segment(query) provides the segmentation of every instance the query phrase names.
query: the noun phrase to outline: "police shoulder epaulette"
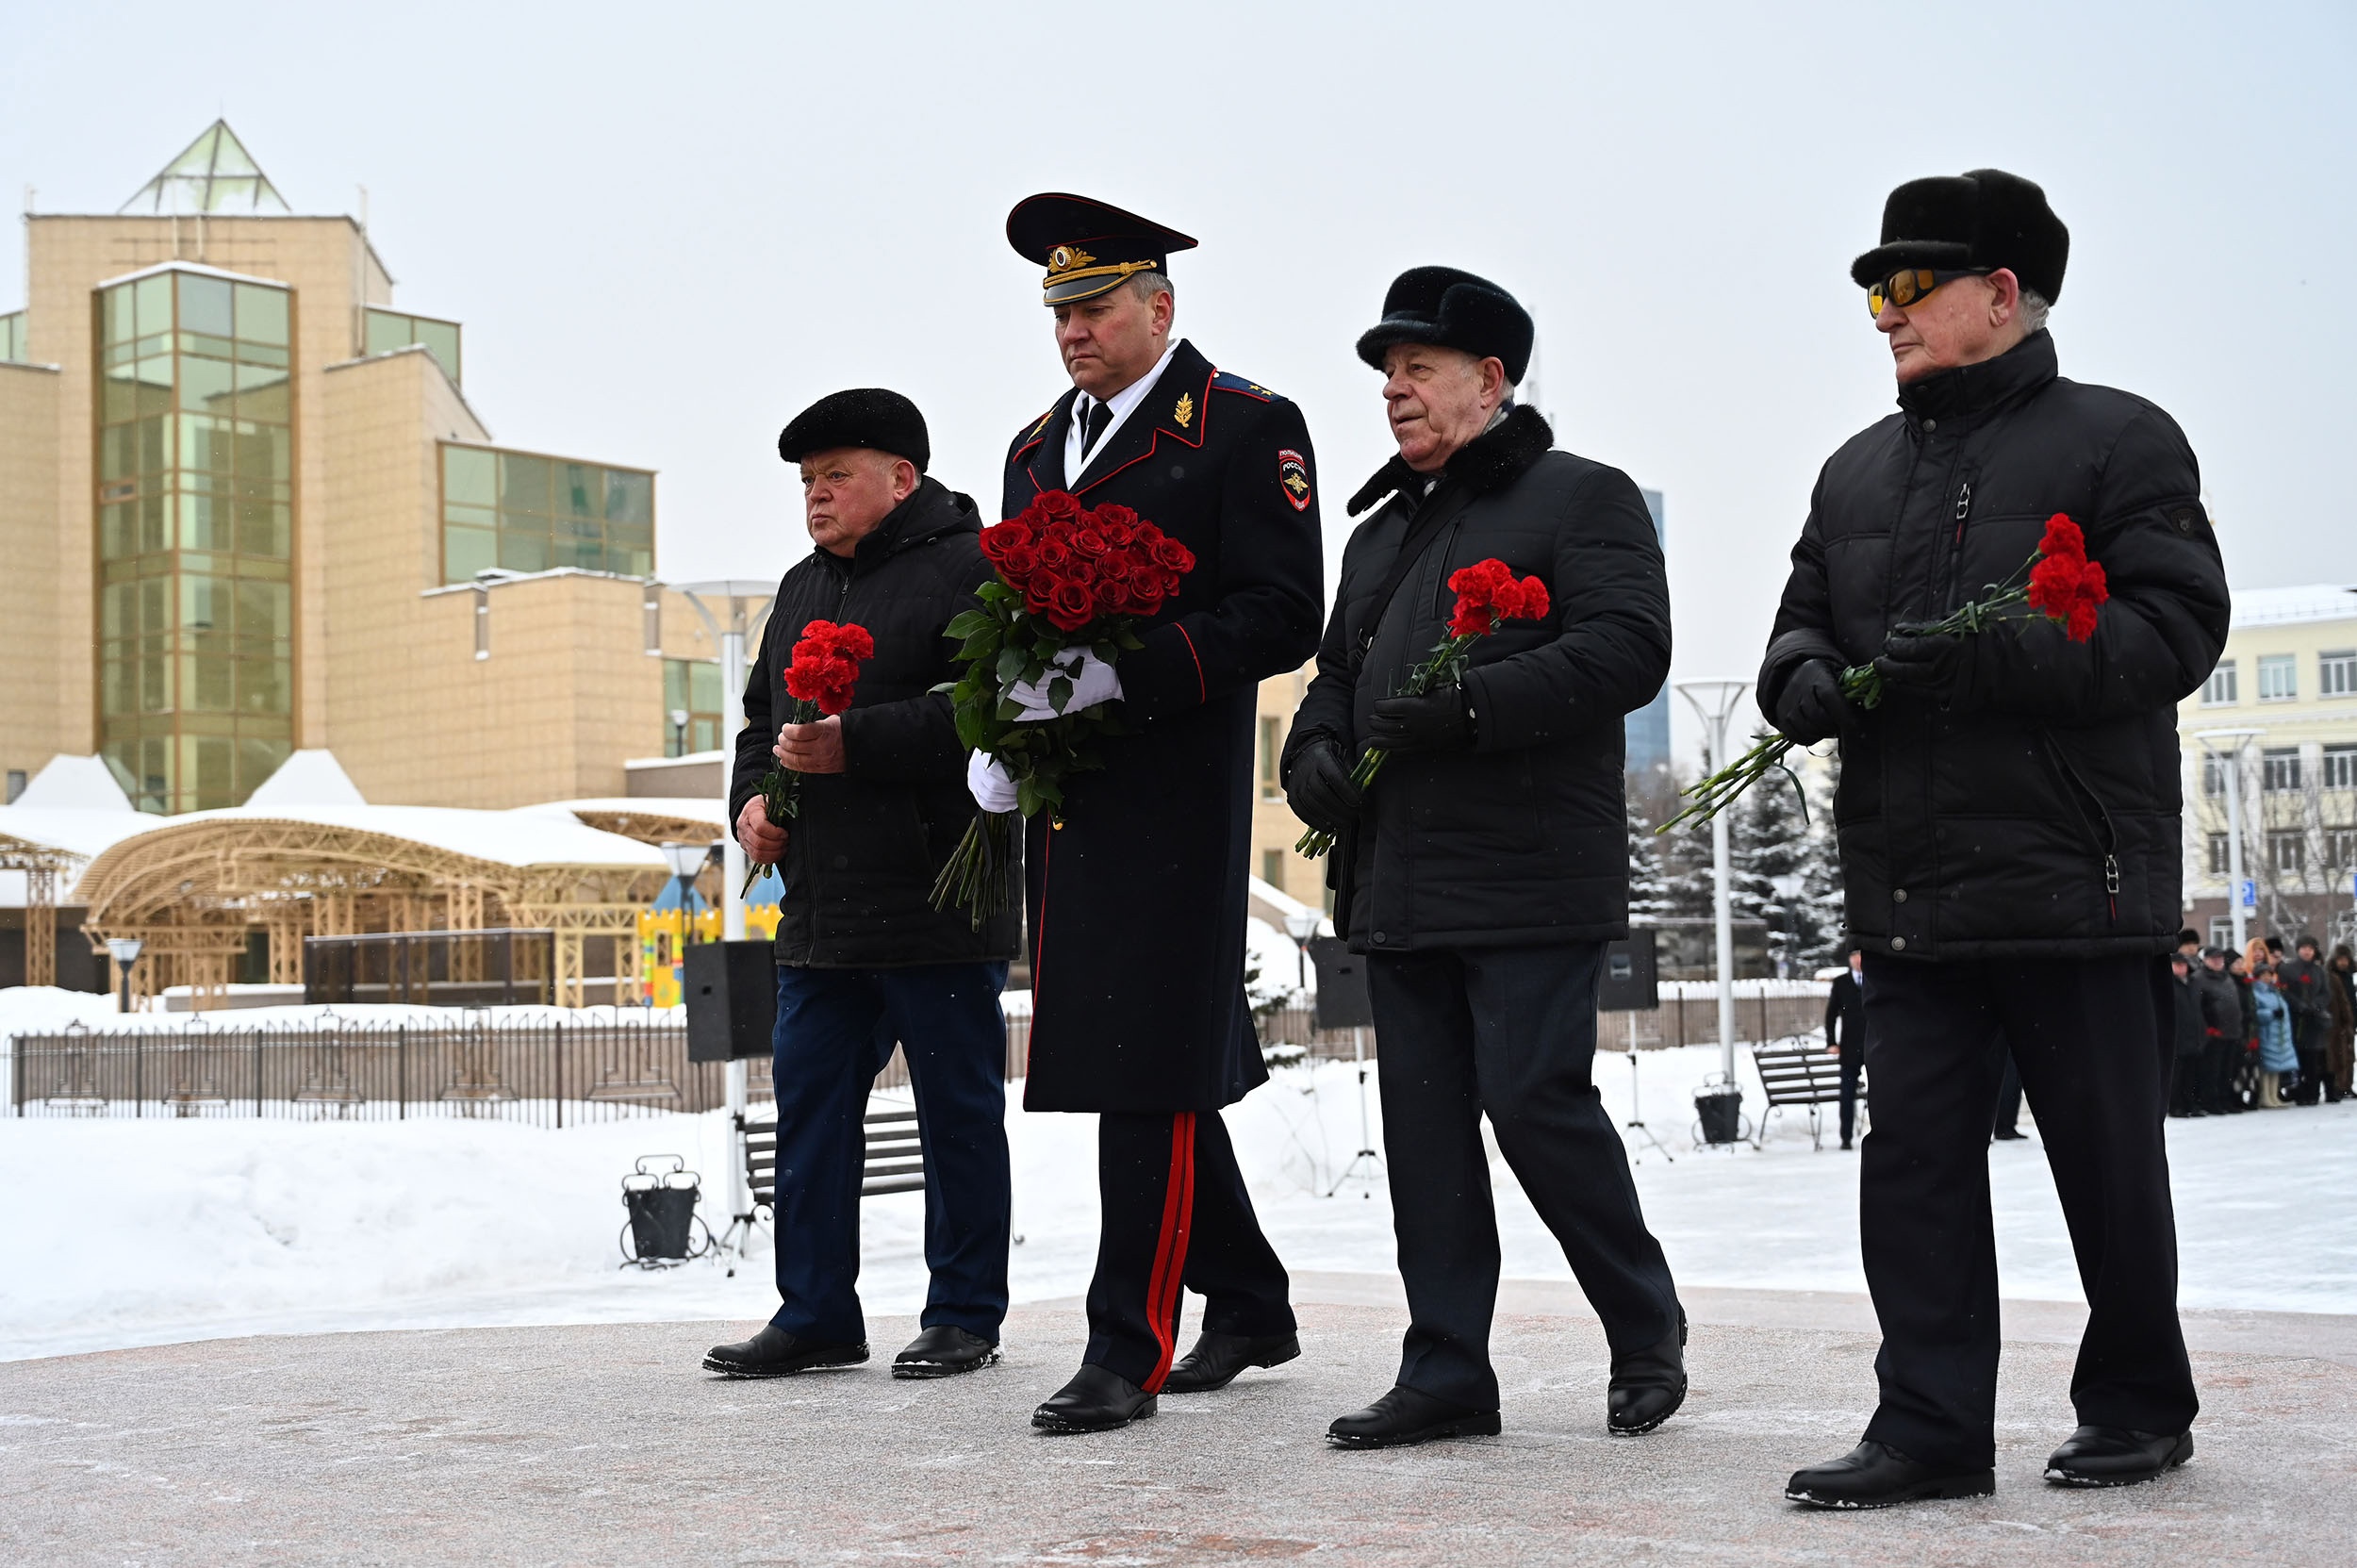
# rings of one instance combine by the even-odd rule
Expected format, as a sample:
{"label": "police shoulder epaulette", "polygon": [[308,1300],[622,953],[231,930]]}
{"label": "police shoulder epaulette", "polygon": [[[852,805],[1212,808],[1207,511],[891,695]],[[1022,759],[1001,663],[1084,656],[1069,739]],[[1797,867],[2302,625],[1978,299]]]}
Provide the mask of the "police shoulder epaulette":
{"label": "police shoulder epaulette", "polygon": [[1214,390],[1237,393],[1263,402],[1284,401],[1281,394],[1232,372],[1219,371],[1214,372],[1211,385]]}
{"label": "police shoulder epaulette", "polygon": [[1026,446],[1038,439],[1056,412],[1054,404],[1031,426],[1027,428],[1017,435],[1011,446],[1011,453],[1019,451]]}

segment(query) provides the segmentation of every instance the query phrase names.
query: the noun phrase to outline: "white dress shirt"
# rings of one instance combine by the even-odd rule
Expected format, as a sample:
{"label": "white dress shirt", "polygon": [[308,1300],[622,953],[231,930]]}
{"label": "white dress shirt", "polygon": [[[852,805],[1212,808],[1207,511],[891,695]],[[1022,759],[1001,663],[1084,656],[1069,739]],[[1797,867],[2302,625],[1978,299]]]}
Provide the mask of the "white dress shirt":
{"label": "white dress shirt", "polygon": [[1063,466],[1067,489],[1075,487],[1082,476],[1088,457],[1102,453],[1131,413],[1152,390],[1172,359],[1178,345],[1175,340],[1147,373],[1104,402],[1112,411],[1113,419],[1093,448],[1083,450],[1088,413],[1097,401],[1083,391],[1075,401],[1065,445]]}

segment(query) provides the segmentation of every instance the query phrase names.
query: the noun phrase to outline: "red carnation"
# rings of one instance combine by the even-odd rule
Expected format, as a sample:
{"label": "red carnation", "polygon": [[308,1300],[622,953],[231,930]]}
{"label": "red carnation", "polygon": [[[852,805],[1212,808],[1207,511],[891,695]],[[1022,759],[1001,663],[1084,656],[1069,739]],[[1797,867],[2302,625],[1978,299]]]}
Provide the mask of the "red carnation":
{"label": "red carnation", "polygon": [[2083,530],[2065,514],[2057,512],[2051,517],[2038,548],[2041,554],[2051,558],[2068,558],[2083,563],[2087,559]]}

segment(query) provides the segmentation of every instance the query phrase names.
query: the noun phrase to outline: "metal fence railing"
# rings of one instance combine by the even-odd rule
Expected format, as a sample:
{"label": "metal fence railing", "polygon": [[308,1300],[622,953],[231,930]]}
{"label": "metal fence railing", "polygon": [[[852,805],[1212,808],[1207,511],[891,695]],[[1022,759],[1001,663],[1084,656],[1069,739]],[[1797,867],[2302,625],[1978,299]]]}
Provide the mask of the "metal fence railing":
{"label": "metal fence railing", "polygon": [[[557,1127],[650,1113],[707,1111],[726,1103],[726,1067],[687,1061],[684,1028],[675,1022],[503,1021],[453,1026],[361,1023],[204,1027],[187,1030],[68,1031],[18,1035],[8,1061],[9,1110],[18,1116],[248,1116],[368,1119],[491,1117]],[[767,1062],[749,1063],[750,1098],[771,1098]]]}
{"label": "metal fence railing", "polygon": [[[726,1105],[726,1065],[688,1061],[685,1028],[676,1014],[635,1018],[625,1014],[582,1018],[455,1017],[448,1023],[316,1019],[239,1027],[216,1013],[180,1029],[67,1030],[25,1033],[1,1043],[8,1114],[19,1116],[249,1116],[328,1118],[493,1117],[555,1127],[654,1113],[708,1111]],[[1671,994],[1652,1012],[1607,1012],[1599,1017],[1599,1049],[1614,1051],[1716,1042],[1716,999]],[[1822,992],[1772,995],[1762,986],[1737,1000],[1737,1037],[1755,1042],[1814,1032],[1822,1023]],[[1264,1011],[1257,1022],[1263,1045],[1300,1047],[1316,1059],[1349,1059],[1355,1050],[1352,1030],[1317,1028],[1307,1006]],[[1019,1013],[1007,1018],[1005,1077],[1015,1081],[1026,1071],[1030,1018]],[[748,1062],[749,1099],[774,1098],[767,1059]],[[876,1081],[880,1091],[907,1088],[907,1065],[897,1049]],[[1376,1032],[1362,1034],[1366,1056],[1377,1056]]]}

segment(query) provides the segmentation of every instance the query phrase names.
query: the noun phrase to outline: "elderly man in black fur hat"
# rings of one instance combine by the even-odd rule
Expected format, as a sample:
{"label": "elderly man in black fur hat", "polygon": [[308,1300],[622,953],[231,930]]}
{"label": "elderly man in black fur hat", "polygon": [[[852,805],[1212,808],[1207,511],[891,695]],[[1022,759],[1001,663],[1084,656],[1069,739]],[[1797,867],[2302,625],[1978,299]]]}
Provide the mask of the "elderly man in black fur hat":
{"label": "elderly man in black fur hat", "polygon": [[[724,1377],[768,1378],[865,1362],[870,1355],[857,1283],[865,1113],[873,1080],[898,1040],[908,1062],[925,1154],[928,1294],[919,1334],[894,1360],[895,1378],[934,1379],[993,1365],[1007,1306],[1012,1186],[1005,1125],[1003,985],[1019,933],[1010,897],[1019,863],[1009,860],[1000,914],[976,927],[963,913],[935,911],[930,889],[970,817],[964,783],[964,756],[941,684],[956,676],[943,630],[988,578],[975,502],[929,476],[930,434],[915,404],[888,388],[854,388],[822,397],[783,429],[777,449],[799,472],[813,552],[783,574],[747,685],[730,792],[738,838],[752,862],[776,867],[785,884],[776,938],[776,1314],[750,1340],[713,1347],[702,1364]],[[814,619],[861,624],[875,642],[846,711],[802,723],[783,681],[792,645]],[[769,820],[761,780],[780,763],[804,775],[792,821]]]}
{"label": "elderly man in black fur hat", "polygon": [[[1685,1397],[1684,1318],[1661,1248],[1645,1226],[1621,1137],[1591,1083],[1599,969],[1607,940],[1625,934],[1628,889],[1624,811],[1624,718],[1660,690],[1672,653],[1664,562],[1639,489],[1623,471],[1556,450],[1546,420],[1512,400],[1535,340],[1531,318],[1503,288],[1455,268],[1419,267],[1397,278],[1358,352],[1385,376],[1382,391],[1398,454],[1350,502],[1354,514],[1377,507],[1348,541],[1333,613],[1283,756],[1287,796],[1299,817],[1339,840],[1328,866],[1337,926],[1366,964],[1383,1054],[1380,1084],[1399,1263],[1412,1316],[1395,1388],[1328,1428],[1337,1446],[1383,1447],[1500,1430],[1499,1388],[1486,1351],[1501,1263],[1481,1116],[1598,1311],[1612,1352],[1607,1428],[1629,1436],[1657,1428]],[[1453,572],[1491,557],[1545,582],[1552,604],[1542,619],[1511,619],[1475,645],[1461,683],[1415,697],[1392,695],[1448,630]],[[1365,792],[1351,781],[1353,763],[1370,746],[1391,755]]]}
{"label": "elderly man in black fur hat", "polygon": [[[1850,439],[1822,468],[1757,683],[1761,707],[1785,735],[1807,744],[1838,737],[1843,764],[1837,813],[1849,929],[1865,944],[1866,1065],[1875,1116],[1861,1157],[1863,1264],[1882,1331],[1879,1406],[1853,1453],[1794,1474],[1785,1495],[1810,1505],[1846,1509],[1992,1493],[2000,1312],[1986,1150],[1991,1105],[2008,1060],[2036,1114],[2090,1307],[2071,1391],[2080,1427],[2048,1460],[2050,1482],[2097,1487],[2150,1480],[2190,1457],[2197,1399],[2177,1314],[2175,1237],[2163,1127],[2174,1006],[2167,958],[2180,928],[2182,806],[2175,705],[2209,674],[2228,632],[2229,596],[2192,450],[2169,415],[2139,396],[2062,378],[2044,316],[2062,286],[2069,237],[2036,184],[1988,169],[1902,184],[1886,202],[1880,242],[1851,268],[1896,368],[1899,410]],[[1967,635],[1932,633],[1927,625],[2019,571],[2057,513],[2075,520],[2109,585],[2087,641],[2039,617],[2001,620]],[[1871,710],[1845,698],[1842,670],[1871,663],[1883,694]]]}

